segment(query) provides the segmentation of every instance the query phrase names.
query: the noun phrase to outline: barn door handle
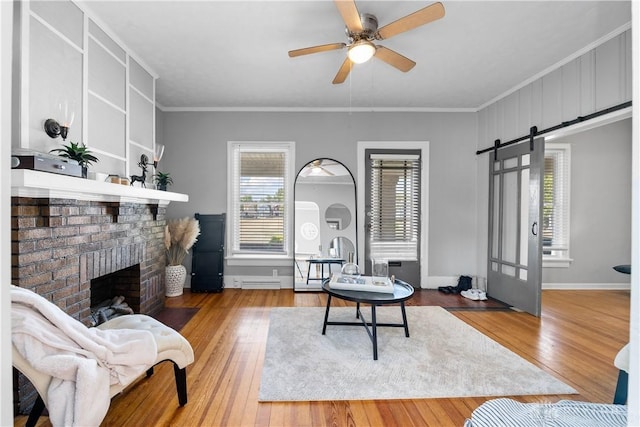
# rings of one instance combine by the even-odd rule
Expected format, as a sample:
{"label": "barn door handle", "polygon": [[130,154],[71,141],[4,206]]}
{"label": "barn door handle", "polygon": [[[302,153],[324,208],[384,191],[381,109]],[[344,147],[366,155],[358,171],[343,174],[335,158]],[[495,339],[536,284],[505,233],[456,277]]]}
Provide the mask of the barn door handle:
{"label": "barn door handle", "polygon": [[537,227],[537,221],[532,224],[532,226],[531,231],[532,235],[537,236],[538,232]]}

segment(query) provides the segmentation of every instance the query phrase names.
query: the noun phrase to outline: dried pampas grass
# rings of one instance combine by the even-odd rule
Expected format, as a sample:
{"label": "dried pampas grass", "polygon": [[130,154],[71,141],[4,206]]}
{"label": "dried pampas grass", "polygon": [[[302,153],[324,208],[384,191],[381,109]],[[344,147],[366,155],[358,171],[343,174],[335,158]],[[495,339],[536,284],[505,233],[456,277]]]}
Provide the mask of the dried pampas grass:
{"label": "dried pampas grass", "polygon": [[184,218],[168,220],[165,228],[164,243],[166,250],[168,265],[181,265],[188,251],[195,243],[200,233],[199,221],[192,218],[186,217]]}

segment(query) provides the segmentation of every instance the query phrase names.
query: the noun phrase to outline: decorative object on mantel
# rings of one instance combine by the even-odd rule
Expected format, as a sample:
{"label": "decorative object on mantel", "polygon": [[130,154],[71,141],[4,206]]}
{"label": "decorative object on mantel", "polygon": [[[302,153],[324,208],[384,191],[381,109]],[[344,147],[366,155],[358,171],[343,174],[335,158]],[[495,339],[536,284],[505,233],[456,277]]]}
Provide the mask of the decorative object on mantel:
{"label": "decorative object on mantel", "polygon": [[130,185],[133,186],[135,182],[140,182],[142,187],[146,188],[146,178],[148,162],[148,157],[143,153],[140,158],[140,162],[138,162],[138,166],[142,169],[142,175],[132,175],[130,181]]}
{"label": "decorative object on mantel", "polygon": [[164,242],[166,250],[167,259],[166,276],[166,297],[172,297],[182,295],[184,284],[186,277],[186,269],[182,264],[188,251],[195,243],[200,232],[199,221],[193,218],[185,217],[184,218],[168,220],[165,227]]}
{"label": "decorative object on mantel", "polygon": [[12,169],[26,169],[36,171],[46,172],[75,177],[82,177],[82,169],[76,160],[69,159],[60,157],[60,156],[48,153],[43,153],[33,150],[28,149],[14,148],[12,150],[11,165]]}
{"label": "decorative object on mantel", "polygon": [[58,156],[74,160],[78,162],[82,169],[82,177],[87,179],[87,171],[88,167],[91,163],[100,161],[97,157],[93,155],[83,143],[79,143],[77,144],[70,141],[69,145],[63,145],[63,148],[59,148],[50,150],[50,153],[58,153]]}
{"label": "decorative object on mantel", "polygon": [[154,176],[154,177],[157,187],[158,190],[165,191],[167,190],[167,186],[173,184],[172,176],[171,178],[169,173],[157,172]]}

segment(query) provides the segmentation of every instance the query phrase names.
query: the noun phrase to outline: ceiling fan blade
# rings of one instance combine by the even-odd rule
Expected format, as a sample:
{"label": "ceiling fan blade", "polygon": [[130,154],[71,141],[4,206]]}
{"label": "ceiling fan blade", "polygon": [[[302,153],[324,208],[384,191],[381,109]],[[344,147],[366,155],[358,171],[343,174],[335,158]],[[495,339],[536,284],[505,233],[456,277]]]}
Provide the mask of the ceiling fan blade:
{"label": "ceiling fan blade", "polygon": [[328,44],[310,47],[299,49],[289,51],[288,54],[291,57],[295,57],[310,54],[328,51],[341,49],[347,46],[345,43],[331,43],[333,44]]}
{"label": "ceiling fan blade", "polygon": [[345,60],[341,66],[332,83],[335,84],[339,84],[343,83],[346,79],[348,75],[351,70],[353,64],[350,59],[346,56]]}
{"label": "ceiling fan blade", "polygon": [[415,62],[396,52],[383,46],[377,46],[375,57],[385,62],[403,72],[407,72],[413,68],[416,64]]}
{"label": "ceiling fan blade", "polygon": [[362,23],[360,17],[359,13],[354,0],[334,0],[337,8],[343,19],[348,30],[352,33],[359,33],[363,31]]}
{"label": "ceiling fan blade", "polygon": [[444,6],[439,1],[426,7],[386,25],[378,30],[377,34],[377,38],[381,40],[390,38],[396,35],[413,29],[444,17],[445,13]]}

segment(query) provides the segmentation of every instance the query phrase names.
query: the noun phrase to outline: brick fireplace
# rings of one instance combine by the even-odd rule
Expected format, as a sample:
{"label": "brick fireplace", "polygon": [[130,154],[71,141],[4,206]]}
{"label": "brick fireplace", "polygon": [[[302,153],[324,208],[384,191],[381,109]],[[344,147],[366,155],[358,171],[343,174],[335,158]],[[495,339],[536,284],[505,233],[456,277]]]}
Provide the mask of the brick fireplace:
{"label": "brick fireplace", "polygon": [[[29,170],[12,170],[12,206],[11,229],[12,259],[12,284],[32,290],[50,300],[67,313],[88,326],[92,324],[91,311],[91,283],[108,283],[115,293],[125,296],[127,304],[137,313],[154,315],[164,307],[165,283],[164,228],[166,224],[166,207],[171,201],[188,202],[188,195],[119,185]],[[35,400],[35,390],[23,376],[16,374],[14,382],[14,404],[16,413],[27,413]]]}
{"label": "brick fireplace", "polygon": [[164,270],[165,264],[163,240],[166,208],[148,204],[20,197],[12,197],[12,284],[30,289],[52,301],[70,315],[87,325],[91,323],[90,309],[91,303],[91,280],[139,265],[139,281],[126,291],[129,305],[137,312],[154,315],[164,306]]}

